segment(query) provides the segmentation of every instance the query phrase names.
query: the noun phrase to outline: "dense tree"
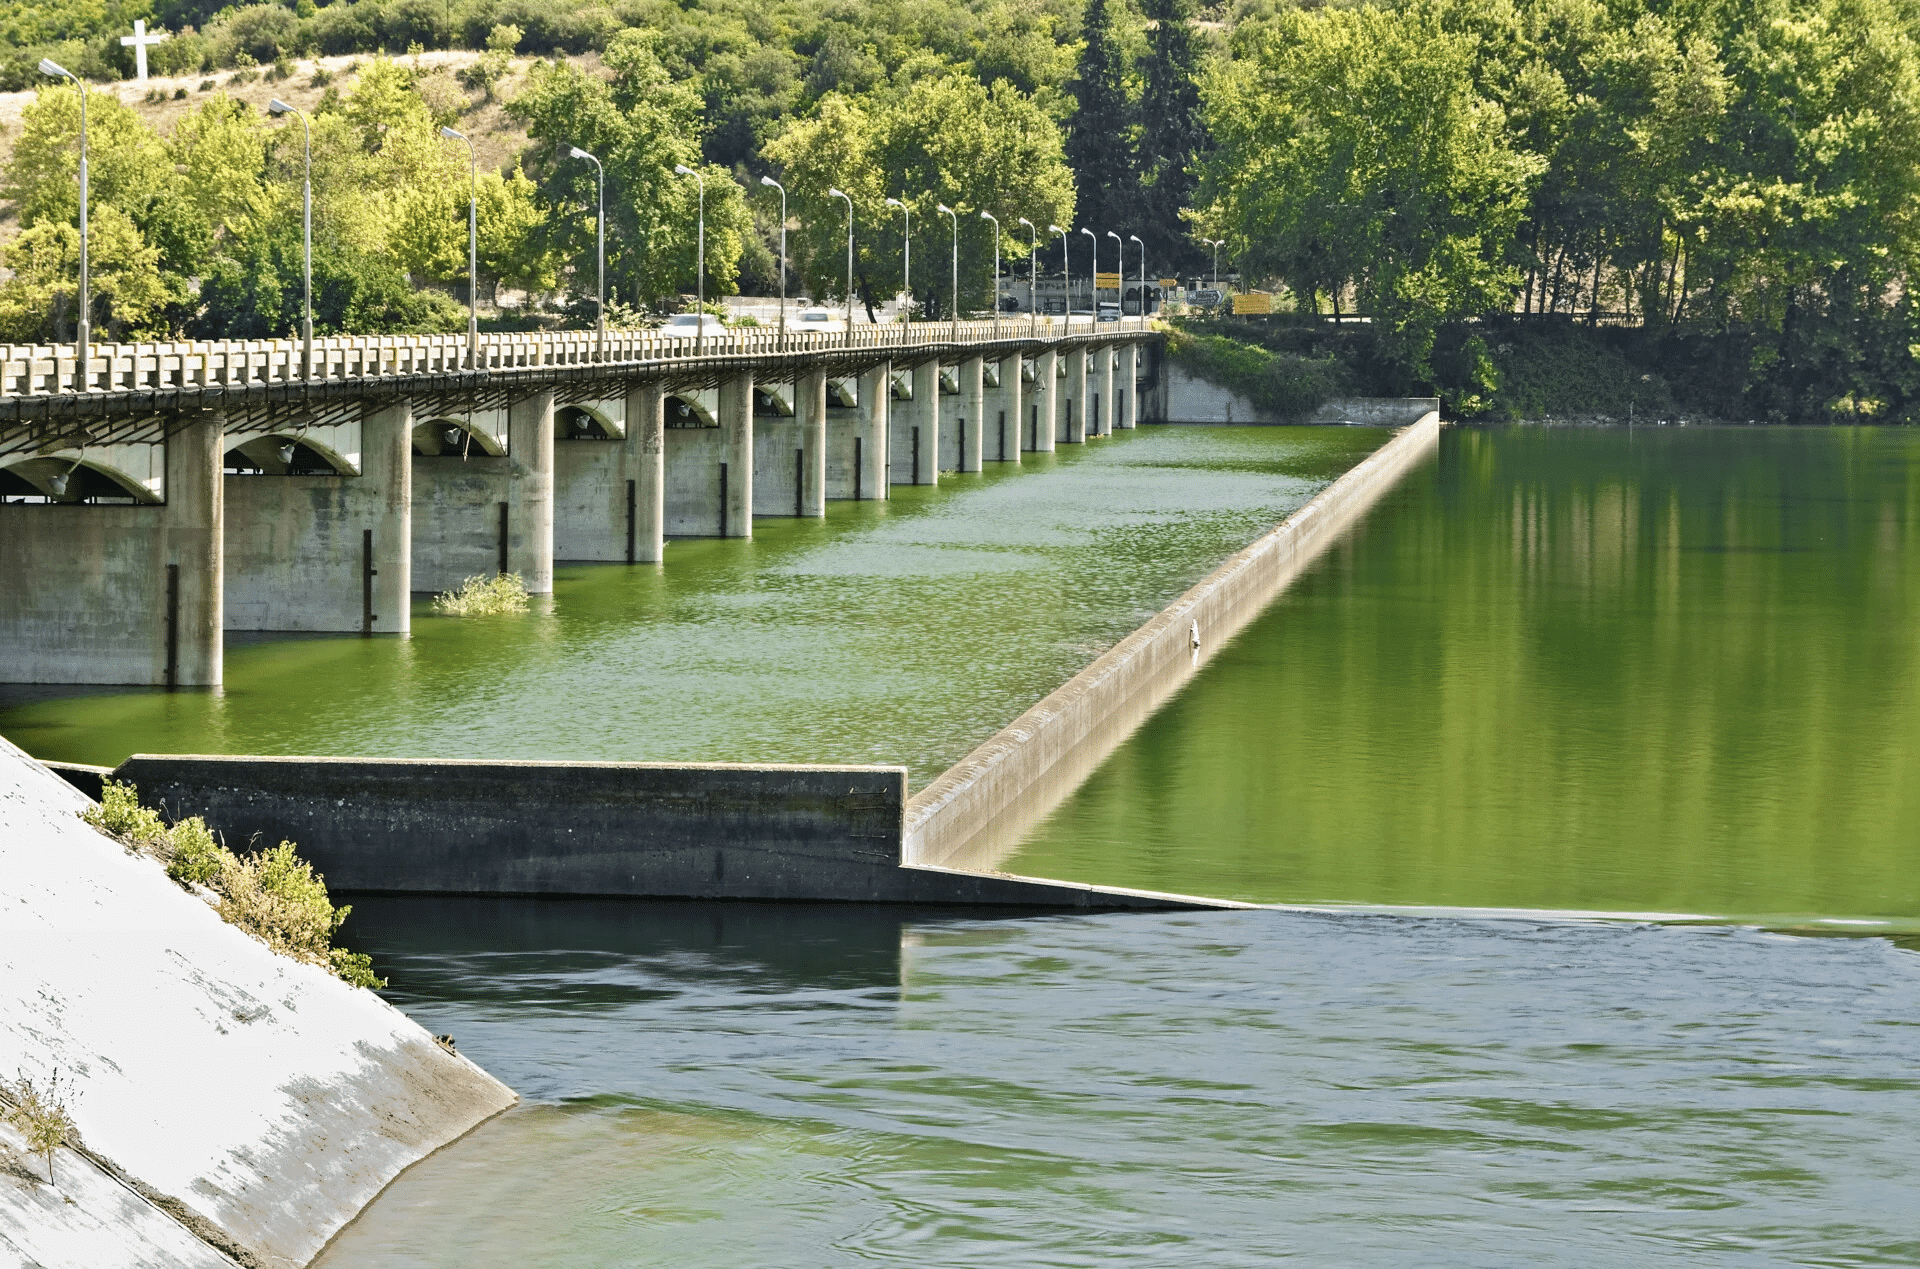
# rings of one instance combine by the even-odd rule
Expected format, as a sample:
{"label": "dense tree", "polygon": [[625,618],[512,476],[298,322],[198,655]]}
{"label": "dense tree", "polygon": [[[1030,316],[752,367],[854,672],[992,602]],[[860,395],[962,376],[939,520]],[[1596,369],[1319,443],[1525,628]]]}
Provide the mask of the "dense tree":
{"label": "dense tree", "polygon": [[1386,352],[1415,376],[1426,376],[1435,336],[1443,323],[1508,306],[1519,279],[1505,259],[1539,161],[1512,148],[1500,109],[1471,90],[1475,44],[1420,15],[1360,9],[1292,12],[1236,34],[1233,63],[1215,68],[1207,82],[1208,116],[1217,148],[1207,161],[1205,217],[1232,239],[1243,266],[1285,279],[1301,297],[1356,302],[1382,325]]}
{"label": "dense tree", "polygon": [[1198,80],[1199,66],[1192,0],[1143,0],[1142,11],[1149,23],[1147,55],[1140,61],[1141,79],[1138,216],[1136,226],[1159,270],[1195,267],[1201,258],[1187,233],[1181,213],[1193,203],[1194,167],[1206,149],[1206,130]]}
{"label": "dense tree", "polygon": [[[1067,132],[1065,154],[1075,176],[1077,213],[1081,223],[1099,233],[1136,223],[1142,210],[1135,112],[1127,91],[1124,59],[1108,0],[1087,0],[1083,29],[1084,43],[1071,89],[1075,104]],[[1074,255],[1081,255],[1079,241],[1074,242]]]}

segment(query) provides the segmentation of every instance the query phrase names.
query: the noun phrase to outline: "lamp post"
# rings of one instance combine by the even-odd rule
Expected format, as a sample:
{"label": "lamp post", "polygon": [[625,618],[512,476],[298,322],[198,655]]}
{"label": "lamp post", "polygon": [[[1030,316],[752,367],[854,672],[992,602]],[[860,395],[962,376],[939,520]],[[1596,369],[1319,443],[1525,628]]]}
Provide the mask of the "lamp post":
{"label": "lamp post", "polygon": [[1050,224],[1049,228],[1050,232],[1060,234],[1062,239],[1063,283],[1063,308],[1066,315],[1067,329],[1071,332],[1070,277],[1070,270],[1068,252],[1069,231],[1055,224]]}
{"label": "lamp post", "polygon": [[1137,235],[1129,235],[1128,240],[1138,244],[1140,248],[1139,268],[1140,272],[1140,312],[1141,324],[1144,329],[1149,315],[1148,294],[1145,265],[1146,261],[1144,241]]}
{"label": "lamp post", "polygon": [[469,311],[468,342],[468,369],[477,369],[477,155],[470,139],[452,128],[444,126],[439,130],[442,137],[460,140],[469,148],[471,171],[469,219]]}
{"label": "lamp post", "polygon": [[272,115],[292,114],[302,123],[304,138],[303,213],[303,312],[302,329],[303,351],[303,378],[312,378],[312,351],[313,329],[311,301],[312,227],[311,154],[311,135],[309,119],[302,111],[276,98],[271,101],[268,108]]}
{"label": "lamp post", "polygon": [[829,188],[829,198],[836,197],[843,199],[847,205],[846,305],[846,343],[851,345],[852,341],[851,335],[853,322],[853,295],[852,278],[853,274],[854,210],[850,196],[837,188]]}
{"label": "lamp post", "polygon": [[912,313],[912,294],[910,280],[911,210],[910,205],[899,199],[890,197],[885,200],[887,206],[896,207],[902,210],[904,219],[903,240],[903,280],[902,291],[906,298],[907,308],[906,320],[911,321]]}
{"label": "lamp post", "polygon": [[570,157],[590,161],[596,167],[597,181],[596,237],[597,271],[597,357],[605,361],[606,326],[605,309],[604,203],[604,168],[596,156],[574,145],[570,150]]}
{"label": "lamp post", "polygon": [[951,302],[951,327],[952,337],[957,343],[958,337],[958,274],[957,213],[945,204],[937,204],[937,211],[951,216],[953,231],[952,247]]}
{"label": "lamp post", "polygon": [[[1124,277],[1124,242],[1116,232],[1109,231],[1104,235],[1116,241],[1116,253],[1117,257],[1116,270],[1117,283],[1116,288],[1116,317],[1120,316],[1123,305]],[[1097,282],[1096,277],[1095,312],[1096,326],[1098,321]]]}
{"label": "lamp post", "polygon": [[[1098,235],[1090,229],[1083,227],[1079,232],[1089,237],[1092,241],[1091,301],[1093,305],[1093,316],[1097,327],[1098,305]],[[1071,316],[1069,299],[1069,316]],[[1069,329],[1072,321],[1069,320]]]}
{"label": "lamp post", "polygon": [[998,290],[1001,257],[1000,236],[1000,222],[990,212],[983,210],[979,213],[981,218],[992,222],[994,226],[994,264],[990,289],[993,312],[993,334],[997,340],[999,333],[999,314],[1000,310]]}
{"label": "lamp post", "polygon": [[1029,269],[1030,291],[1030,326],[1032,334],[1038,335],[1038,296],[1037,292],[1038,272],[1037,228],[1032,221],[1024,217],[1019,217],[1017,222],[1027,226],[1030,231],[1030,250]]}
{"label": "lamp post", "polygon": [[1219,286],[1218,265],[1218,258],[1219,248],[1224,244],[1224,240],[1201,238],[1201,242],[1209,244],[1213,250],[1212,288],[1217,291]]}
{"label": "lamp post", "polygon": [[706,316],[704,305],[704,179],[702,174],[682,164],[676,164],[675,170],[676,174],[692,176],[696,179],[698,194],[696,281],[696,301],[699,320],[696,325],[696,356],[703,354]]}
{"label": "lamp post", "polygon": [[787,325],[786,314],[786,252],[787,196],[783,184],[769,176],[762,176],[761,184],[779,190],[781,204],[780,235],[780,346],[783,350],[786,346]]}
{"label": "lamp post", "polygon": [[89,388],[90,302],[89,258],[89,174],[86,88],[75,75],[50,59],[42,58],[37,67],[46,76],[71,80],[80,96],[80,149],[78,165],[79,205],[79,274],[77,300],[75,391],[85,391]]}

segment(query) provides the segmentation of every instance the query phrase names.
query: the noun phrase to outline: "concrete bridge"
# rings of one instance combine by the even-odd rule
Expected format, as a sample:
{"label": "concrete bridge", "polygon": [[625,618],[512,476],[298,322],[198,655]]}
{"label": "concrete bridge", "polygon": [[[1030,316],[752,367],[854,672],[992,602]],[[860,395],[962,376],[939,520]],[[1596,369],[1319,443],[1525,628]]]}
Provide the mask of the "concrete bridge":
{"label": "concrete bridge", "polygon": [[348,337],[315,340],[310,360],[299,340],[94,346],[82,367],[70,347],[0,346],[0,681],[211,686],[221,682],[224,630],[406,633],[412,593],[450,589],[472,574],[518,572],[532,593],[551,592],[553,560],[659,562],[669,536],[750,537],[755,516],[823,516],[829,499],[885,499],[892,484],[921,484],[1133,427],[1141,417],[1142,348],[1157,352],[1160,337],[1144,324],[1017,320],[870,325],[834,332],[563,332],[484,336]]}

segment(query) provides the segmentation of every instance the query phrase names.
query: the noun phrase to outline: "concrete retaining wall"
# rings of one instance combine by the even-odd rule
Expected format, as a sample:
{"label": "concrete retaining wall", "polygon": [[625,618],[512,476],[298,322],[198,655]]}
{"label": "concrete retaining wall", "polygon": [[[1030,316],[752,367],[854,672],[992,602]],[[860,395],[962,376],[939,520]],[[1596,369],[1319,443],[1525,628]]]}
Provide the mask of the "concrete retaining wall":
{"label": "concrete retaining wall", "polygon": [[[1034,824],[1066,798],[1145,719],[1180,688],[1220,648],[1411,469],[1430,459],[1438,447],[1439,417],[1431,411],[1331,485],[1279,527],[1236,554],[1178,600],[984,744],[912,799],[907,809],[902,861],[975,870],[991,870]],[[1192,647],[1191,631],[1197,624],[1199,648]]]}
{"label": "concrete retaining wall", "polygon": [[514,1102],[513,1093],[470,1062],[439,1047],[425,1030],[369,991],[352,988],[324,971],[273,953],[167,878],[158,862],[133,855],[77,818],[88,801],[56,775],[0,739],[0,867],[6,902],[0,905],[0,1053],[8,1079],[18,1071],[43,1082],[56,1068],[72,1091],[68,1103],[92,1160],[63,1150],[52,1188],[0,1168],[0,1262],[117,1269],[138,1265],[193,1266],[228,1264],[205,1240],[236,1244],[265,1266],[302,1266],[403,1168]]}
{"label": "concrete retaining wall", "polygon": [[1161,358],[1163,413],[1158,421],[1180,424],[1242,424],[1407,427],[1440,406],[1437,398],[1337,398],[1327,402],[1306,419],[1285,416],[1255,404],[1246,397],[1192,374],[1177,359]]}
{"label": "concrete retaining wall", "polygon": [[231,842],[293,840],[337,891],[624,896],[1120,907],[1183,907],[1210,902],[1142,892],[899,866],[907,771],[897,767],[706,764],[483,762],[135,755],[116,774],[138,785],[142,801],[176,816],[202,815]]}

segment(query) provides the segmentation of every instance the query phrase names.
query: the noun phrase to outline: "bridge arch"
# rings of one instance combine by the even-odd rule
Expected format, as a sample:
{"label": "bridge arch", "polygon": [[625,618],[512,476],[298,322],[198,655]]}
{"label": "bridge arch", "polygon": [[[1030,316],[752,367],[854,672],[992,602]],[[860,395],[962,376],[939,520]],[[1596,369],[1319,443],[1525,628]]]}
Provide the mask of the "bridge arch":
{"label": "bridge arch", "polygon": [[605,410],[594,403],[579,403],[560,406],[554,410],[554,433],[556,440],[608,441],[621,439],[624,430]]}
{"label": "bridge arch", "polygon": [[499,435],[473,419],[437,417],[416,424],[411,431],[414,453],[419,456],[443,456],[498,457],[506,454],[506,445]]}
{"label": "bridge arch", "polygon": [[666,427],[671,428],[696,428],[719,427],[719,422],[713,412],[701,399],[701,394],[689,391],[667,395],[664,403]]}
{"label": "bridge arch", "polygon": [[795,413],[793,398],[793,385],[789,383],[756,383],[754,387],[753,414],[759,417],[792,417]]}
{"label": "bridge arch", "polygon": [[122,501],[155,506],[163,501],[159,492],[136,474],[104,460],[70,452],[64,455],[18,456],[0,460],[0,501],[19,499],[41,499],[51,503],[74,504],[107,501]]}
{"label": "bridge arch", "polygon": [[227,449],[222,465],[227,474],[252,475],[325,475],[354,476],[360,474],[355,464],[318,437],[297,432],[281,432],[250,437]]}
{"label": "bridge arch", "polygon": [[849,409],[858,407],[858,388],[856,379],[829,379],[827,385],[828,407]]}

